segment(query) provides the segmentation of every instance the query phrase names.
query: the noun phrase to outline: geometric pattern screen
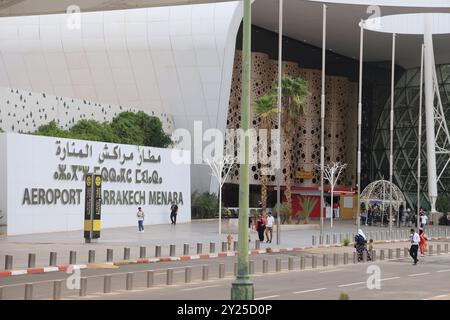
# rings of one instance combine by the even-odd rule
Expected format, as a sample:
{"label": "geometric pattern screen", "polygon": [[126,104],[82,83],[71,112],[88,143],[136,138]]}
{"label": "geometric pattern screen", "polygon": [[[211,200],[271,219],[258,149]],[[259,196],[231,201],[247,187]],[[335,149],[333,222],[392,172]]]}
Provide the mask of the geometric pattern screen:
{"label": "geometric pattern screen", "polygon": [[[348,164],[338,183],[339,186],[355,187],[356,169],[357,123],[357,84],[344,77],[334,76],[326,76],[326,83],[325,152],[325,165],[331,161],[339,161]],[[306,102],[305,111],[296,125],[294,135],[287,138],[292,139],[293,144],[292,164],[291,171],[294,185],[304,187],[318,187],[320,183],[320,171],[317,167],[320,163],[320,114],[321,92],[321,70],[300,68],[296,62],[283,61],[283,74],[293,77],[301,77],[308,81],[308,88],[310,95]],[[278,76],[278,61],[270,59],[268,55],[263,53],[253,52],[251,68],[251,116],[250,123],[252,128],[259,129],[260,119],[254,115],[254,101],[270,91]],[[227,123],[227,129],[238,129],[240,125],[242,54],[241,50],[236,50],[228,114]],[[261,180],[261,163],[250,165],[250,183],[258,185]],[[239,169],[237,166],[234,171],[230,172],[227,182],[232,183],[239,183]],[[295,174],[296,170],[313,173],[311,179],[296,179]],[[272,174],[269,178],[269,185],[277,185],[276,176]],[[282,165],[284,169],[286,161],[283,156]],[[286,137],[282,136],[280,141],[285,141]]]}
{"label": "geometric pattern screen", "polygon": [[[417,201],[417,175],[418,147],[420,80],[420,68],[405,71],[395,88],[394,115],[394,146],[393,150],[394,160],[393,181],[403,192],[409,205],[415,209]],[[373,135],[372,164],[372,181],[383,178],[389,179],[390,113],[390,99],[388,99],[379,118]],[[445,118],[450,126],[450,65],[437,65],[436,69]],[[425,123],[425,108],[423,99],[422,112],[421,170],[421,206],[429,208],[427,173],[426,138]],[[438,194],[441,195],[450,193],[450,167],[447,167],[438,182]],[[442,170],[448,157],[436,154],[438,176]]]}

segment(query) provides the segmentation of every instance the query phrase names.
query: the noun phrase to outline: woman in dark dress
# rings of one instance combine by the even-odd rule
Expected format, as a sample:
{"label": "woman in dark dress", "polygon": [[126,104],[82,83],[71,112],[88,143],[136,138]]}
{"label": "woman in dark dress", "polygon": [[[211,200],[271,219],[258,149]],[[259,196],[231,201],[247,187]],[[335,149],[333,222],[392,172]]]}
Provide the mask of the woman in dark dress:
{"label": "woman in dark dress", "polygon": [[258,218],[256,222],[255,228],[258,233],[259,239],[261,242],[264,241],[264,233],[266,226],[266,222],[264,218],[263,218],[261,214],[258,214]]}

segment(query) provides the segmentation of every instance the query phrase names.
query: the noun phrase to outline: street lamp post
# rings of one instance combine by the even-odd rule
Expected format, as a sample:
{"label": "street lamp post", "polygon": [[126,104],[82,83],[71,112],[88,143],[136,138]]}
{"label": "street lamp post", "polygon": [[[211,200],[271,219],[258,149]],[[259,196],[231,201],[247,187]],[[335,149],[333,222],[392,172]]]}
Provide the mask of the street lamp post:
{"label": "street lamp post", "polygon": [[239,196],[239,226],[238,249],[238,267],[236,280],[232,283],[231,294],[231,300],[254,300],[254,288],[253,284],[250,280],[249,273],[248,244],[248,230],[249,202],[249,138],[248,133],[250,113],[251,50],[251,0],[244,0],[243,37],[242,76],[242,92],[241,115],[241,127],[244,133],[244,141],[243,146],[244,158],[244,163],[240,163]]}

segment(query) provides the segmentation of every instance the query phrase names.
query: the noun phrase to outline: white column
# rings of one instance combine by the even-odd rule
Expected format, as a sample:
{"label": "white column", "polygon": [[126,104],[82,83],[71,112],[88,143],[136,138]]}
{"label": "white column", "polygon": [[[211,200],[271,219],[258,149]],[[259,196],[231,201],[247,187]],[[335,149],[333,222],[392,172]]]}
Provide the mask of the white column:
{"label": "white column", "polygon": [[361,141],[362,109],[362,85],[363,63],[363,44],[364,26],[364,22],[365,21],[361,20],[360,25],[360,56],[359,61],[359,86],[358,109],[358,140],[357,163],[357,197],[358,201],[357,204],[357,215],[356,213],[357,227],[359,230],[360,226],[360,209],[361,177]]}
{"label": "white column", "polygon": [[420,205],[420,194],[421,184],[420,186],[421,178],[421,154],[422,132],[422,119],[423,87],[423,70],[424,50],[424,46],[422,43],[421,50],[421,64],[420,75],[419,108],[419,117],[418,140],[418,155],[417,178],[417,229],[420,225],[419,217]]}
{"label": "white column", "polygon": [[323,15],[322,50],[322,78],[321,101],[321,156],[320,160],[321,172],[321,179],[320,210],[320,220],[321,234],[323,234],[324,222],[323,214],[324,200],[324,140],[325,132],[324,134],[325,118],[325,87],[326,69],[325,71],[326,63],[326,14],[327,6],[323,4]]}
{"label": "white column", "polygon": [[389,179],[390,185],[389,214],[389,229],[391,233],[392,231],[392,195],[393,173],[393,149],[394,127],[394,111],[395,89],[395,43],[396,35],[395,32],[392,36],[392,49],[391,82],[391,98],[390,121],[390,157],[389,155],[390,167]]}
{"label": "white column", "polygon": [[435,134],[434,121],[434,96],[435,98],[433,87],[433,68],[434,68],[432,30],[433,22],[432,15],[428,14],[425,14],[424,29],[424,43],[425,47],[424,56],[425,105],[426,127],[427,164],[428,191],[431,207],[431,212],[435,212],[435,205],[437,197],[437,182],[436,159]]}
{"label": "white column", "polygon": [[[282,110],[282,90],[281,86],[282,80],[282,52],[283,20],[283,0],[279,0],[279,27],[278,34],[279,32],[278,43],[278,86],[277,95],[278,117],[278,126],[280,137],[282,137],[282,124],[281,120]],[[280,221],[281,217],[279,209],[281,204],[281,181],[282,175],[283,155],[281,139],[280,138],[279,158],[280,164],[277,173],[277,204],[280,204],[276,207],[278,208],[276,223],[277,227],[277,245],[280,244]]]}

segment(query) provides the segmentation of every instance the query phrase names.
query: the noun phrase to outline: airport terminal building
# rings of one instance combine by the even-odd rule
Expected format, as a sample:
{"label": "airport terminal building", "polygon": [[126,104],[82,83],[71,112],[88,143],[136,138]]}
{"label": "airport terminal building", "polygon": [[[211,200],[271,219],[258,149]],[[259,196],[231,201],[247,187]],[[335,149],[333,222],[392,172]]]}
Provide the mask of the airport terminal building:
{"label": "airport terminal building", "polygon": [[[16,195],[9,197],[2,191],[2,224],[10,223],[11,217],[27,205],[40,212],[43,218],[16,233],[50,231],[42,227],[54,216],[38,205],[41,198],[45,202],[46,194],[39,195],[39,188],[56,188],[68,190],[66,199],[77,202],[80,187],[67,185],[51,176],[59,164],[96,166],[103,149],[103,143],[92,143],[94,157],[65,163],[56,155],[58,141],[70,152],[72,141],[35,137],[31,140],[12,133],[28,133],[55,119],[65,130],[84,118],[107,122],[122,111],[141,111],[159,118],[166,133],[171,134],[177,129],[187,129],[194,136],[195,122],[201,122],[202,133],[209,129],[239,129],[241,120],[242,58],[242,1],[164,1],[149,0],[131,4],[120,1],[93,1],[75,8],[45,0],[39,6],[32,0],[4,1],[0,4],[0,127],[7,133],[0,136],[1,157],[0,178],[6,181],[1,190],[15,190]],[[373,13],[363,1],[328,1],[325,93],[325,162],[343,162],[348,166],[336,185],[335,196],[347,219],[355,218],[357,179],[359,55],[360,19],[369,19]],[[283,156],[281,189],[286,185],[286,171],[291,173],[294,211],[298,209],[298,200],[304,196],[319,197],[320,191],[321,102],[322,78],[322,1],[292,1],[284,1],[282,68],[284,75],[307,80],[309,94],[302,115],[287,137],[294,146],[290,161]],[[361,190],[371,182],[389,178],[391,85],[391,35],[366,31],[362,77]],[[423,36],[397,35],[394,75],[395,87],[394,97],[393,182],[404,192],[408,207],[415,208],[417,199],[417,176],[419,124],[421,48]],[[190,193],[196,190],[217,192],[217,182],[211,177],[209,165],[194,164],[176,168],[170,164],[170,150],[149,149],[149,153],[161,155],[161,163],[147,163],[150,174],[157,171],[163,182],[159,184],[138,183],[136,170],[141,170],[141,165],[134,162],[142,151],[130,146],[119,146],[124,154],[135,155],[128,168],[139,187],[127,188],[127,181],[107,189],[112,214],[105,221],[106,226],[131,225],[135,220],[120,217],[124,209],[133,211],[140,200],[161,208],[154,223],[162,223],[169,197],[181,199],[186,208],[184,221],[190,221]],[[278,77],[278,0],[257,0],[252,3],[251,128],[262,128],[261,118],[255,115],[254,102],[271,90]],[[446,123],[450,118],[450,48],[447,34],[433,36],[437,80]],[[380,0],[381,16],[420,12],[450,12],[447,4],[430,8],[383,5]],[[250,166],[250,207],[260,207],[262,173],[260,162]],[[239,170],[231,170],[223,191],[224,206],[238,207]],[[439,179],[437,186],[439,195],[450,192],[450,168],[444,156],[437,156],[436,163]],[[49,167],[21,172],[20,164],[29,167],[33,162],[24,163],[16,147],[23,144],[22,152],[30,152],[28,160],[41,159]],[[75,210],[68,210],[67,219],[52,230],[76,230]],[[275,205],[277,183],[275,175],[268,175],[269,205]],[[426,138],[423,132],[421,176],[427,177]],[[429,207],[427,178],[422,178],[421,194],[423,207]],[[119,172],[123,165],[119,156],[118,163],[108,166]],[[12,189],[13,171],[18,173],[17,189]],[[74,150],[83,149],[85,144],[75,142]],[[114,212],[119,196],[123,204]],[[319,203],[311,216],[319,216]],[[64,210],[64,204],[60,203],[55,211]]]}

